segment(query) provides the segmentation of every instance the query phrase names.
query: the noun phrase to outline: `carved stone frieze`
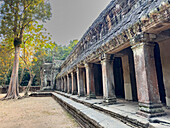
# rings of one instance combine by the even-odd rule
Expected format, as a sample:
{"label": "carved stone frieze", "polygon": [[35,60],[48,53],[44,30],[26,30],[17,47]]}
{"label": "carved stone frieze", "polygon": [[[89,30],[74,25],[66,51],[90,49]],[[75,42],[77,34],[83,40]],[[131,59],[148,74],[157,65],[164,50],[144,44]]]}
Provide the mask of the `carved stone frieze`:
{"label": "carved stone frieze", "polygon": [[[71,69],[77,65],[82,61],[86,60],[89,62],[95,59],[100,57],[104,53],[106,53],[123,45],[130,42],[130,45],[135,45],[136,42],[147,41],[154,41],[156,34],[160,31],[168,29],[166,26],[170,24],[170,5],[168,0],[163,1],[161,0],[154,1],[150,0],[116,0],[111,2],[107,8],[103,11],[84,35],[74,49],[74,50],[67,58],[61,67],[62,68],[61,73],[62,74],[67,71]],[[147,34],[152,33],[154,34]]]}
{"label": "carved stone frieze", "polygon": [[140,43],[145,43],[154,42],[155,38],[156,40],[156,35],[155,34],[145,33],[138,33],[131,39],[130,43],[132,47],[133,46]]}

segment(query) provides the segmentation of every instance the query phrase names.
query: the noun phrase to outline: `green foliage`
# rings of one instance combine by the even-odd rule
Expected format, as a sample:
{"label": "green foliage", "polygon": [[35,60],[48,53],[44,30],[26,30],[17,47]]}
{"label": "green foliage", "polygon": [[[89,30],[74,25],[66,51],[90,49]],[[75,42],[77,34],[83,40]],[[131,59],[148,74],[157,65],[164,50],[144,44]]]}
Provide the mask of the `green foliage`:
{"label": "green foliage", "polygon": [[13,54],[13,47],[10,45],[4,45],[3,46],[4,42],[1,42],[2,45],[0,45],[0,85],[5,85],[7,83],[8,79],[8,73],[9,75],[12,67],[13,59],[14,58],[12,52]]}
{"label": "green foliage", "polygon": [[[21,52],[20,67],[22,67],[26,68],[24,78],[23,76],[23,81],[20,85],[24,85],[28,83],[28,79],[29,79],[28,73],[31,74],[35,74],[35,78],[33,82],[33,84],[40,84],[40,68],[43,63],[45,60],[51,62],[54,58],[60,60],[64,60],[69,55],[73,48],[77,43],[79,41],[75,40],[71,41],[70,42],[68,46],[64,46],[58,45],[50,41],[51,40],[51,36],[45,32],[47,30],[45,29],[44,29],[43,25],[38,24],[38,21],[42,21],[45,22],[45,21],[50,19],[51,15],[51,8],[48,0],[4,0],[0,6],[0,11],[1,15],[0,20],[0,36],[2,41],[1,44],[7,48],[6,46],[10,46],[11,49],[14,49],[15,46],[20,46],[21,48]],[[11,73],[11,59],[10,62],[6,67],[5,76],[8,77],[7,80],[9,83],[9,76]],[[10,58],[16,60],[12,57],[14,56],[13,52],[10,53],[11,57]],[[0,50],[4,49],[0,46]],[[7,62],[6,61],[3,57],[2,60],[4,59],[4,62]],[[21,73],[21,69],[20,68],[19,73],[20,74]],[[5,66],[7,65],[4,63],[4,67]]]}
{"label": "green foliage", "polygon": [[[22,53],[21,57],[24,61],[24,63],[20,62],[21,66],[25,66],[29,72],[29,74],[30,74],[34,73],[32,69],[33,65],[33,61],[37,61],[37,58],[33,55],[37,52],[46,47],[51,47],[52,42],[47,42],[49,41],[51,37],[48,35],[44,36],[46,35],[42,32],[43,28],[43,25],[38,25],[38,21],[42,21],[45,22],[45,21],[50,19],[51,15],[51,8],[48,0],[3,0],[3,1],[0,5],[0,14],[1,12],[0,21],[0,37],[3,42],[1,44],[4,46],[8,46],[12,44],[15,47],[20,45],[22,49],[21,53]],[[13,70],[16,75],[18,70],[14,67],[15,71]],[[17,77],[16,76],[14,80],[15,82]],[[46,43],[46,42],[50,43],[50,45]],[[13,61],[16,61],[15,57]],[[17,54],[15,53],[15,55],[19,55]],[[9,68],[7,68],[8,70],[9,72]]]}
{"label": "green foliage", "polygon": [[35,77],[33,81],[33,84],[39,84],[40,82],[39,78],[40,70],[41,65],[43,64],[44,56],[46,56],[46,49],[53,49],[55,45],[53,44],[55,43],[48,39],[51,39],[51,35],[50,35],[46,33],[44,27],[43,29],[43,25],[34,24],[30,27],[31,31],[28,29],[26,34],[24,34],[24,44],[21,46],[22,50],[22,57],[21,55],[22,60],[23,61],[21,61],[26,68],[29,72],[30,76],[31,75],[35,74]]}
{"label": "green foliage", "polygon": [[70,53],[78,42],[78,40],[73,40],[72,42],[71,40],[68,46],[62,46],[60,45],[55,47],[57,47],[57,51],[56,49],[54,56],[55,56],[55,59],[60,60],[65,60],[66,58]]}
{"label": "green foliage", "polygon": [[4,38],[8,38],[10,37],[22,39],[23,34],[26,28],[28,28],[34,23],[38,23],[36,22],[41,20],[41,21],[45,22],[45,21],[50,19],[51,15],[51,8],[49,2],[46,0],[4,0],[2,4],[0,6],[1,19],[0,30],[0,35]]}

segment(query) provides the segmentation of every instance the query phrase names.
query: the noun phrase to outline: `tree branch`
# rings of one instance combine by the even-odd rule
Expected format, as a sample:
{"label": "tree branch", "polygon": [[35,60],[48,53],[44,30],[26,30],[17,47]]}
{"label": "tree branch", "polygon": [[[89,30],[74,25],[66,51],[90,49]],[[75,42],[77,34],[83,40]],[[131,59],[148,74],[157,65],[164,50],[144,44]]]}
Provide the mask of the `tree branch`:
{"label": "tree branch", "polygon": [[24,62],[26,66],[26,68],[29,70],[29,74],[32,75],[31,70],[28,65],[25,59],[21,56],[20,57]]}

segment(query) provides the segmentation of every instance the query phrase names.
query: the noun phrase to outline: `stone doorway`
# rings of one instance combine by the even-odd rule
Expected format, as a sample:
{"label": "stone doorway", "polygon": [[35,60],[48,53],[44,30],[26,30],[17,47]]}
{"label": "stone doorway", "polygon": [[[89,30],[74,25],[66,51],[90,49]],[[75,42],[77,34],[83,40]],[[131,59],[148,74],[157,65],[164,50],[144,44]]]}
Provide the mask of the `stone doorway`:
{"label": "stone doorway", "polygon": [[74,73],[74,76],[73,76],[75,80],[76,90],[75,89],[75,94],[79,93],[78,92],[78,88],[77,79],[77,73]]}
{"label": "stone doorway", "polygon": [[84,93],[85,97],[87,94],[87,90],[86,77],[86,72],[85,68],[82,69],[83,75],[83,83]]}
{"label": "stone doorway", "polygon": [[51,86],[51,81],[47,80],[47,87],[50,86]]}
{"label": "stone doorway", "polygon": [[103,87],[102,74],[102,69],[101,64],[94,64],[94,74],[95,88],[95,95],[98,96],[103,96]]}
{"label": "stone doorway", "polygon": [[163,79],[162,65],[161,60],[160,53],[160,49],[158,43],[155,43],[154,51],[155,63],[157,75],[158,84],[159,90],[160,99],[163,104],[166,104],[166,100],[165,97],[166,97],[164,84]]}
{"label": "stone doorway", "polygon": [[[130,47],[127,48],[115,54],[114,66],[114,70],[115,84],[117,89],[115,90],[121,92],[121,94],[116,94],[121,98],[125,98],[125,100],[134,101],[138,101],[137,92],[136,80],[135,71],[134,62],[133,53]],[[124,93],[123,91],[124,88]]]}
{"label": "stone doorway", "polygon": [[117,98],[125,98],[124,88],[123,73],[122,62],[121,57],[115,57],[114,60],[113,66],[114,74],[115,88],[115,93]]}
{"label": "stone doorway", "polygon": [[128,58],[129,62],[130,76],[130,80],[132,91],[132,100],[134,101],[138,101],[137,92],[136,78],[135,73],[134,59],[132,50],[131,49],[130,47],[128,50]]}

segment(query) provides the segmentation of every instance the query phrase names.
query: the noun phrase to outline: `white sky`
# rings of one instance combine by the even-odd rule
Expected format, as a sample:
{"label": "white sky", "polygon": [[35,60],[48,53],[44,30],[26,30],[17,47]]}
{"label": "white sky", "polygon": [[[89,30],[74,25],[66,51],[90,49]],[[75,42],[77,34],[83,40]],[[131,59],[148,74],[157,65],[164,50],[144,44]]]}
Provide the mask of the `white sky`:
{"label": "white sky", "polygon": [[52,9],[52,17],[50,21],[47,21],[46,25],[45,23],[45,27],[50,34],[52,34],[52,40],[56,42],[57,44],[61,44],[63,45],[67,44],[72,40],[76,39],[80,40],[80,39],[94,21],[98,16],[105,8],[109,3],[112,0],[50,0],[51,5]]}

